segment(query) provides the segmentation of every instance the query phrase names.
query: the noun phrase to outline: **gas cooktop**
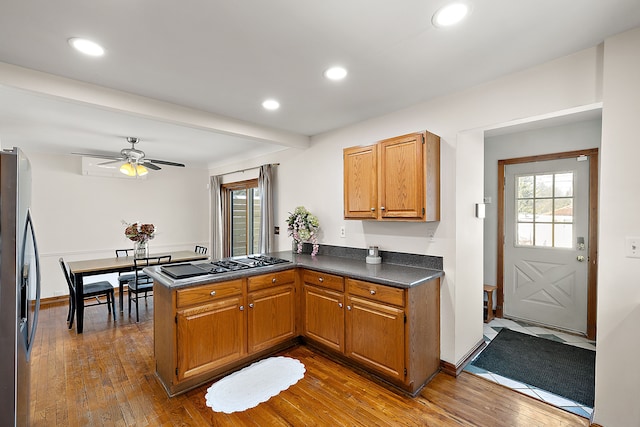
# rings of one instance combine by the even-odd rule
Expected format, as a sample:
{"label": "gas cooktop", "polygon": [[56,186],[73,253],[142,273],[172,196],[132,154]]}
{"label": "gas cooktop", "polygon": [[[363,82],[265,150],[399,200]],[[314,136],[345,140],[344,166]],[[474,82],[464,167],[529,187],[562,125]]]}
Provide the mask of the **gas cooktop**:
{"label": "gas cooktop", "polygon": [[169,265],[160,267],[162,272],[175,279],[180,279],[209,274],[216,274],[248,269],[262,267],[270,266],[283,263],[289,263],[290,261],[283,259],[260,255],[250,255],[245,257],[228,258],[208,263],[202,263],[196,264],[190,263]]}

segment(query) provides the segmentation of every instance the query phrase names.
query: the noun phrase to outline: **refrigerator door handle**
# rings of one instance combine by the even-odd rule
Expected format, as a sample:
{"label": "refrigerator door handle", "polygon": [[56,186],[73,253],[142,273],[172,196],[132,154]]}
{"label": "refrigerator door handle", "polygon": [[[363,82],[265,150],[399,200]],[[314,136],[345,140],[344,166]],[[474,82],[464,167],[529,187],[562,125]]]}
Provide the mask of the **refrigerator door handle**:
{"label": "refrigerator door handle", "polygon": [[[27,239],[31,238],[33,244],[36,272],[35,285],[36,283],[36,293],[34,314],[31,325],[27,325],[32,329],[28,333],[27,348],[26,350],[27,360],[29,360],[31,349],[32,351],[37,326],[40,307],[41,287],[41,278],[39,258],[39,254],[37,246],[37,242],[30,209],[28,209],[23,237],[23,241],[21,258],[24,267],[20,269],[22,274],[24,275],[25,270],[24,266],[26,253]],[[22,281],[31,279],[29,278],[21,277]],[[31,300],[28,300],[27,304],[31,304]],[[28,272],[30,276],[33,272]],[[26,291],[30,293],[30,288]],[[30,310],[28,306],[26,310]]]}

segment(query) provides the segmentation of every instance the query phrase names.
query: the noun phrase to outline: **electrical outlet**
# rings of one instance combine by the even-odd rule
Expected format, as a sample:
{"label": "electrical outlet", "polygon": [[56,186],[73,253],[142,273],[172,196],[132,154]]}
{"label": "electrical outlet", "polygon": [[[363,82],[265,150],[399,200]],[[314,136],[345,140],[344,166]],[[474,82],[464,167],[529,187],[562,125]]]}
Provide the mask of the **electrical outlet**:
{"label": "electrical outlet", "polygon": [[625,256],[631,258],[640,258],[640,237],[625,237]]}
{"label": "electrical outlet", "polygon": [[340,227],[340,236],[341,238],[345,238],[346,236],[346,230],[344,225]]}

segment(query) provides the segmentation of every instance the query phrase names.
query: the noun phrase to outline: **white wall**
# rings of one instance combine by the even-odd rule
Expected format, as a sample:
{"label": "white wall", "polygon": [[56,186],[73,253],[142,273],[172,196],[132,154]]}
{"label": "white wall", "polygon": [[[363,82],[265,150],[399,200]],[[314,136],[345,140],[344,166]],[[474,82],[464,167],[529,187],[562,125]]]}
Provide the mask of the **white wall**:
{"label": "white wall", "polygon": [[519,132],[485,138],[484,163],[484,195],[492,198],[492,203],[486,205],[486,217],[484,221],[484,284],[497,284],[496,274],[497,242],[497,206],[498,202],[497,175],[498,160],[552,153],[566,152],[575,150],[600,147],[602,125],[600,119],[595,119]]}
{"label": "white wall", "polygon": [[599,250],[597,346],[596,367],[596,399],[595,422],[608,427],[640,425],[640,367],[638,360],[640,348],[640,259],[626,258],[624,254],[624,236],[640,236],[640,199],[638,187],[638,160],[640,156],[640,143],[638,139],[638,125],[640,111],[640,28],[606,40],[605,45],[605,62],[603,80],[603,112],[601,157]]}
{"label": "white wall", "polygon": [[208,246],[208,173],[205,169],[177,168],[166,167],[159,171],[151,171],[145,180],[88,176],[81,175],[81,158],[77,156],[65,156],[26,152],[32,164],[32,211],[41,259],[42,298],[68,294],[68,290],[58,263],[58,257],[64,257],[67,261],[115,256],[114,250],[118,248],[131,248],[134,244],[126,238],[121,220],[132,222],[139,221],[153,223],[158,229],[156,237],[150,241],[150,253],[168,250],[192,249],[196,243]]}

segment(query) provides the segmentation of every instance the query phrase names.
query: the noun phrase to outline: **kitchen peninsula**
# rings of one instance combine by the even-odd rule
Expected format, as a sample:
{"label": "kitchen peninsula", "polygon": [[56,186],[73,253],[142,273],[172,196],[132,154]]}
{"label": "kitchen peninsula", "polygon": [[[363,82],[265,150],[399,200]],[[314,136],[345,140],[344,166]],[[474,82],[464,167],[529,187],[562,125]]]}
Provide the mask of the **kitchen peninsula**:
{"label": "kitchen peninsula", "polygon": [[245,366],[254,361],[301,342],[309,345],[349,365],[366,371],[407,394],[416,395],[439,369],[440,363],[440,279],[443,275],[440,262],[434,268],[396,263],[366,264],[362,258],[320,255],[314,257],[285,252],[269,254],[286,262],[235,271],[176,279],[163,272],[161,267],[150,267],[144,270],[154,279],[154,343],[157,375],[170,397],[179,394]]}

